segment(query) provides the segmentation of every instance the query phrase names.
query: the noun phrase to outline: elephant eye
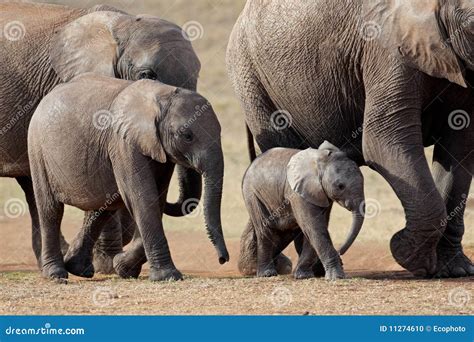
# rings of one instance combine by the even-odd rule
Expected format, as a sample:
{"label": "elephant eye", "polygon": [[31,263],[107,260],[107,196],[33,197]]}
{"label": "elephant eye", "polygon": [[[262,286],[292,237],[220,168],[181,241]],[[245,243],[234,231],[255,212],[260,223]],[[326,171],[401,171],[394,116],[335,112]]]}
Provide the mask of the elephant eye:
{"label": "elephant eye", "polygon": [[342,191],[343,190],[345,189],[345,185],[341,183],[338,185],[338,189]]}
{"label": "elephant eye", "polygon": [[155,80],[157,79],[157,75],[152,71],[150,70],[147,70],[139,72],[138,77],[138,79],[148,79]]}
{"label": "elephant eye", "polygon": [[187,142],[192,142],[193,138],[193,136],[191,132],[185,132],[187,133],[183,133],[183,136],[182,134],[184,140]]}

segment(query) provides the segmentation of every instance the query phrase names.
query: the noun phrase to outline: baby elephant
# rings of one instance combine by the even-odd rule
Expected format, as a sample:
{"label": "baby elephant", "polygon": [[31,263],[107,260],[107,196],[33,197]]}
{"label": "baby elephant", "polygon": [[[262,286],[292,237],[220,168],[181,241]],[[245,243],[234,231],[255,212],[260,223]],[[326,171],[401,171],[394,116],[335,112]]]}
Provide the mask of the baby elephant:
{"label": "baby elephant", "polygon": [[[297,278],[306,278],[314,276],[315,265],[319,258],[324,268],[326,279],[332,280],[345,277],[340,256],[351,246],[361,229],[364,218],[364,194],[363,177],[357,165],[335,146],[326,141],[317,149],[309,148],[303,151],[286,148],[274,148],[264,153],[253,162],[246,172],[242,184],[244,200],[250,216],[248,226],[242,237],[239,268],[245,275],[256,269],[257,276],[277,276],[278,260],[282,257],[281,251],[293,240],[303,239],[298,262],[294,275]],[[328,230],[329,216],[333,200],[353,213],[353,221],[349,236],[338,253],[333,246]]]}
{"label": "baby elephant", "polygon": [[[211,105],[197,93],[150,80],[128,81],[90,74],[86,74],[57,87],[42,100],[31,120],[28,135],[28,152],[42,235],[42,272],[45,277],[60,279],[67,278],[68,272],[89,278],[93,275],[92,250],[101,228],[115,210],[126,207],[133,217],[140,233],[128,251],[115,257],[114,266],[119,275],[137,277],[144,261],[149,260],[151,280],[177,280],[183,278],[173,263],[163,229],[162,216],[169,184],[176,163],[203,173],[205,183],[204,214],[209,236],[216,249],[221,265],[229,259],[222,231],[220,214],[223,174],[223,157],[220,138],[221,128]],[[71,245],[64,263],[59,244],[59,234],[64,204],[95,212]]]}

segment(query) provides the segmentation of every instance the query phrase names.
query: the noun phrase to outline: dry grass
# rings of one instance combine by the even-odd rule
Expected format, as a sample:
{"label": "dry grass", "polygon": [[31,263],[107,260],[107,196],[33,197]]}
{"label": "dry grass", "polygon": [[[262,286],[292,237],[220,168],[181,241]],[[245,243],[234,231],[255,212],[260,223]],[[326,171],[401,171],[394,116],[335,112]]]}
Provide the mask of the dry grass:
{"label": "dry grass", "polygon": [[[322,280],[294,281],[284,277],[276,279],[227,279],[206,278],[210,274],[196,274],[197,270],[211,272],[211,276],[231,274],[234,278],[238,246],[238,238],[245,225],[247,217],[240,191],[241,178],[248,164],[242,113],[231,89],[225,70],[225,53],[228,36],[237,17],[244,4],[244,0],[180,0],[142,1],[119,0],[106,2],[132,13],[145,13],[157,15],[182,25],[189,21],[198,21],[203,27],[203,38],[194,40],[193,44],[202,63],[199,91],[213,104],[221,122],[226,169],[222,212],[225,235],[229,238],[233,264],[219,269],[215,261],[201,255],[214,255],[205,237],[202,217],[178,218],[165,217],[165,228],[170,239],[172,253],[179,267],[195,275],[183,282],[172,284],[151,284],[145,281],[126,281],[113,278],[102,278],[92,281],[74,279],[68,286],[53,285],[40,279],[36,272],[4,272],[0,274],[0,312],[16,314],[88,313],[195,314],[253,313],[332,314],[342,313],[403,314],[472,313],[472,304],[458,308],[448,303],[449,291],[456,287],[466,288],[473,295],[472,282],[448,281],[397,280],[398,274],[383,274],[393,279],[366,279],[358,278],[330,284]],[[402,207],[387,183],[377,173],[363,167],[366,183],[366,197],[377,201],[380,210],[376,216],[367,220],[354,248],[345,258],[346,268],[357,274],[358,269],[364,269],[364,277],[377,275],[366,271],[398,270],[388,251],[389,238],[405,224]],[[34,261],[30,246],[30,231],[27,211],[17,219],[0,218],[2,237],[0,241],[0,270],[34,269]],[[331,233],[337,244],[342,241],[350,225],[351,214],[335,205],[330,225]],[[2,178],[0,182],[0,210],[10,198],[19,198],[24,204],[24,196],[14,180]],[[65,219],[65,236],[72,238],[81,222],[82,212],[68,207]],[[92,297],[98,286],[111,289],[116,295],[111,305],[104,307],[93,305]],[[466,217],[465,245],[474,245],[474,203],[470,200]],[[291,304],[279,307],[272,304],[271,293],[280,286],[288,290],[292,299]],[[102,1],[79,1],[84,6],[91,6]],[[55,1],[77,7],[78,1]],[[170,195],[176,198],[176,185]],[[432,150],[427,150],[429,160]],[[183,236],[193,236],[183,241]],[[351,255],[356,259],[351,265]]]}

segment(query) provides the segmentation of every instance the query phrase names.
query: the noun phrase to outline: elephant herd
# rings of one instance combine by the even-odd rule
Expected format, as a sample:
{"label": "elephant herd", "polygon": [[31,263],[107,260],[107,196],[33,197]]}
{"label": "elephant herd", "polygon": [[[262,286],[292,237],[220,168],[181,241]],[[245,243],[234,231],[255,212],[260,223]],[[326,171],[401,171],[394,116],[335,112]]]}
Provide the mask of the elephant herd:
{"label": "elephant herd", "polygon": [[[226,60],[229,77],[245,116],[251,165],[242,180],[244,199],[250,218],[241,238],[239,269],[243,275],[270,276],[292,272],[292,264],[281,251],[293,241],[300,257],[294,272],[295,279],[326,275],[327,280],[345,277],[340,259],[362,228],[364,208],[363,177],[358,167],[366,165],[378,172],[392,187],[405,210],[406,226],[392,237],[390,245],[395,261],[418,277],[457,277],[474,275],[474,266],[461,248],[465,227],[463,217],[474,169],[474,129],[470,122],[474,109],[474,0],[370,1],[325,0],[321,1],[248,0],[229,37]],[[189,213],[186,202],[202,197],[206,229],[221,264],[230,261],[220,218],[224,167],[220,124],[210,102],[196,92],[201,65],[186,34],[178,25],[150,15],[135,16],[104,4],[85,9],[38,3],[1,2],[0,7],[0,128],[0,176],[15,178],[25,193],[32,221],[32,246],[43,276],[64,282],[69,273],[90,278],[95,272],[116,273],[122,277],[138,277],[145,262],[150,262],[150,280],[179,280],[183,277],[172,261],[162,222],[162,215],[183,216]],[[347,242],[336,252],[326,229],[333,201],[353,212],[353,224]],[[83,226],[69,246],[62,236],[60,230],[65,203],[85,211]],[[175,168],[181,193],[176,203],[167,203],[168,188]],[[433,165],[430,171],[423,148],[434,144]],[[254,140],[263,154],[256,158]]]}

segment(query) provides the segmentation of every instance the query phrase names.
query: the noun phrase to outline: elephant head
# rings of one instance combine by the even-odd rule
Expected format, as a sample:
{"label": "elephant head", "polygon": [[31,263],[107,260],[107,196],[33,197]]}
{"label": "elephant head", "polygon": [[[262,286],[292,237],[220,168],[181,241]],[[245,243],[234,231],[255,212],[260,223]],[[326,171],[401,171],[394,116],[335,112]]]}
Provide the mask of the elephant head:
{"label": "elephant head", "polygon": [[375,23],[379,30],[377,39],[383,46],[390,49],[404,61],[415,68],[432,76],[446,79],[466,88],[466,68],[474,71],[474,0],[421,0],[413,1],[395,0],[373,1],[367,0],[362,7],[363,21]]}
{"label": "elephant head", "polygon": [[[51,64],[58,76],[65,82],[82,73],[91,72],[128,80],[150,79],[157,80],[166,84],[181,87],[195,91],[200,68],[200,62],[184,32],[179,26],[156,17],[146,15],[134,16],[116,10],[108,6],[101,10],[91,9],[92,13],[87,14],[71,22],[57,32],[53,38],[50,53]],[[191,198],[197,201],[201,198],[202,182],[201,176],[190,168],[178,166],[177,172],[180,190],[180,199],[175,203],[166,205],[165,213],[174,216],[182,216],[190,212],[184,210],[184,203]],[[189,206],[191,210],[195,207]]]}
{"label": "elephant head", "polygon": [[364,219],[365,204],[363,177],[356,163],[348,158],[346,154],[330,143],[326,141],[317,149],[308,148],[294,155],[290,160],[287,167],[287,175],[288,183],[295,192],[306,200],[314,205],[321,207],[328,207],[331,201],[335,201],[343,207],[352,212],[353,220],[349,235],[340,249],[340,255],[344,254],[354,241],[361,229]]}
{"label": "elephant head", "polygon": [[134,146],[144,155],[158,162],[163,163],[169,161],[196,171],[204,177],[205,190],[203,207],[207,231],[211,241],[217,250],[219,261],[221,265],[230,259],[228,254],[223,235],[220,212],[223,182],[224,163],[221,145],[221,128],[215,113],[207,100],[195,92],[162,84],[151,80],[142,80],[133,83],[119,94],[112,105],[111,110],[116,116],[114,120],[114,129],[121,139],[127,141]]}

